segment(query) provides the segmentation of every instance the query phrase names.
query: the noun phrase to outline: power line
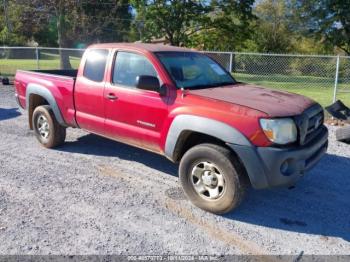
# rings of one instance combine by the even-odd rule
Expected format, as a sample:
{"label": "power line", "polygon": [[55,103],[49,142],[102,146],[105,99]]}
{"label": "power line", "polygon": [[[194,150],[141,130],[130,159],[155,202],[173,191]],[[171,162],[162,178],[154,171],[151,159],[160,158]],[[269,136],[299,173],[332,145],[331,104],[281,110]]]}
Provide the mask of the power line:
{"label": "power line", "polygon": [[[47,11],[49,10],[40,9],[33,7],[27,6],[26,5],[25,10],[31,10],[35,12],[40,13],[48,14],[54,16],[52,13],[53,12]],[[112,18],[116,20],[121,20],[132,21],[135,19],[131,18],[122,18],[114,17],[116,18]],[[92,17],[101,18],[100,16],[85,14],[87,13],[81,13],[87,16],[88,17]],[[5,2],[7,0],[3,0],[5,4]],[[132,15],[131,12],[130,15]]]}
{"label": "power line", "polygon": [[115,3],[110,2],[112,3],[101,2],[103,3],[87,2],[83,2],[80,4],[93,5],[115,5],[119,7],[127,6],[128,7],[132,7],[132,4],[120,4],[113,2]]}

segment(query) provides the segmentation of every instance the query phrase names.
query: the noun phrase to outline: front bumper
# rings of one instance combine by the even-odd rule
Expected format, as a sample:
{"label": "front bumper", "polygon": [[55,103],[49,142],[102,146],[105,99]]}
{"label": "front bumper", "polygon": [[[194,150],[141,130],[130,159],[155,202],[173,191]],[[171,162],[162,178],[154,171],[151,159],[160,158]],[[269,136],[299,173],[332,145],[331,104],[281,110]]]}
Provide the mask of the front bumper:
{"label": "front bumper", "polygon": [[285,186],[291,186],[308,170],[318,163],[322,156],[326,153],[328,145],[328,131],[326,127],[322,125],[322,130],[317,137],[305,145],[291,148],[264,147],[244,146],[232,144],[228,144],[238,155],[243,163],[250,179],[252,186],[257,189]]}

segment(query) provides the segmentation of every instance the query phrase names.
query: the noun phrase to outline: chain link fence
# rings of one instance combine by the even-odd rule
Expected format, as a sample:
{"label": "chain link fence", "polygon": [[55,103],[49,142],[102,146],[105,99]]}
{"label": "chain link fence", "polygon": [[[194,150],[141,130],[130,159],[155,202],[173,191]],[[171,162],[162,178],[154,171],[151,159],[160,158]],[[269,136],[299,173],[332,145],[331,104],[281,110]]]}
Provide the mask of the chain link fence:
{"label": "chain link fence", "polygon": [[339,57],[339,65],[338,86],[338,90],[336,90],[338,94],[345,93],[349,98],[350,100],[350,57]]}
{"label": "chain link fence", "polygon": [[[239,81],[287,91],[309,96],[325,106],[330,104],[337,99],[340,99],[350,106],[350,57],[340,56],[295,55],[275,54],[243,53],[237,52],[218,52],[204,51],[204,53],[214,59],[230,72]],[[13,76],[17,69],[27,70],[42,69],[77,69],[79,65],[84,49],[33,48],[17,47],[0,47],[0,76]]]}
{"label": "chain link fence", "polygon": [[0,76],[14,76],[15,72],[19,69],[23,70],[50,69],[77,69],[79,65],[84,49],[69,49],[47,48],[40,48],[10,47],[0,47]]}
{"label": "chain link fence", "polygon": [[340,56],[295,55],[229,52],[214,52],[204,51],[207,55],[214,59],[229,71],[238,81],[250,83],[276,89],[283,90],[308,96],[325,106],[330,104],[335,100],[340,99],[350,106],[350,57]]}

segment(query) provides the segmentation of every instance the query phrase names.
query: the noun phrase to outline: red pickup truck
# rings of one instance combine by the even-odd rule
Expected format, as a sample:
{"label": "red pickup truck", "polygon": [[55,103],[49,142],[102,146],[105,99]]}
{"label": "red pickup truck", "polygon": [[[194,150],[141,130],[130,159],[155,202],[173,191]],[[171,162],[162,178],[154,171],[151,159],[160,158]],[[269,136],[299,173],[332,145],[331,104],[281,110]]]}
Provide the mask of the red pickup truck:
{"label": "red pickup truck", "polygon": [[238,82],[219,64],[204,54],[189,49],[167,46],[147,44],[126,44],[101,44],[90,46],[84,54],[78,70],[23,71],[18,70],[15,77],[16,98],[20,106],[28,110],[29,124],[40,143],[49,148],[61,145],[65,139],[67,127],[81,128],[90,132],[148,150],[165,156],[173,162],[179,162],[179,176],[183,189],[188,197],[196,206],[214,213],[224,213],[230,211],[240,203],[249,184],[258,189],[280,186],[291,186],[309,169],[317,163],[327,150],[328,140],[328,129],[323,125],[324,115],[322,107],[306,97]]}

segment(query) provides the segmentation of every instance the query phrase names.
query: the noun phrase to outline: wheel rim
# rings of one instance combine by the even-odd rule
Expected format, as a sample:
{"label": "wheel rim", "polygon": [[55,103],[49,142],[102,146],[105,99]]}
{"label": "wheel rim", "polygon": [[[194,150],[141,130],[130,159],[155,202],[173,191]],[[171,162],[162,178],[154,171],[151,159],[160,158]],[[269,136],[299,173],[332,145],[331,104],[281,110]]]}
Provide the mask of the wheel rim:
{"label": "wheel rim", "polygon": [[50,132],[49,128],[49,124],[48,120],[44,115],[40,115],[37,120],[37,128],[38,132],[42,138],[47,139],[49,136]]}
{"label": "wheel rim", "polygon": [[216,165],[210,162],[206,161],[201,161],[193,167],[191,174],[191,181],[194,188],[198,195],[203,198],[207,200],[214,200],[220,198],[223,194],[225,190],[226,186],[224,174],[220,170]]}

